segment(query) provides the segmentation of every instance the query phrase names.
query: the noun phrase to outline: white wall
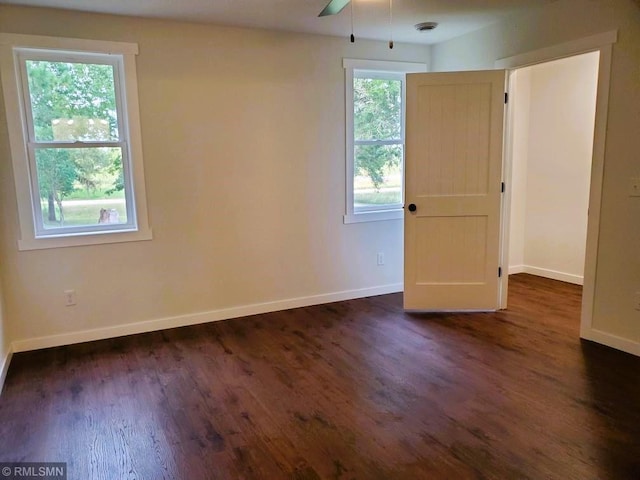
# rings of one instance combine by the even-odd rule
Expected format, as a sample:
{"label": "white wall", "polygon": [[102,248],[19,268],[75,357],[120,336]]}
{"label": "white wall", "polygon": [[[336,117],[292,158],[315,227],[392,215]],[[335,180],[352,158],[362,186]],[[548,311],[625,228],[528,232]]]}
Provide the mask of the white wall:
{"label": "white wall", "polygon": [[637,82],[640,75],[640,9],[632,0],[593,1],[589,0],[558,0],[531,14],[512,17],[498,24],[436,46],[432,50],[432,69],[437,70],[466,70],[493,68],[495,60],[612,30],[618,30],[618,40],[613,48],[606,145],[604,156],[604,175],[593,311],[592,329],[602,340],[640,354],[640,313],[634,309],[633,300],[634,292],[640,291],[640,258],[637,247],[640,240],[640,198],[628,197],[629,177],[640,176],[640,163],[637,156],[640,151],[640,136],[637,131],[637,113],[640,109],[640,89]]}
{"label": "white wall", "polygon": [[599,55],[595,52],[521,69],[517,74],[515,127],[528,131],[517,132],[514,139],[514,176],[512,198],[513,202],[510,247],[510,272],[515,267],[522,271],[579,284],[583,281],[590,179]]}
{"label": "white wall", "polygon": [[[429,63],[429,48],[398,44],[390,51],[385,42],[357,41],[353,46],[347,39],[30,8],[0,6],[0,31],[6,32],[138,42],[140,53],[137,59],[147,193],[153,241],[21,252],[16,249],[17,221],[15,198],[12,184],[0,193],[5,212],[0,257],[6,259],[5,300],[12,338],[19,349],[148,329],[330,299],[402,289],[402,224],[400,220],[348,225],[342,223],[345,206],[345,123],[343,57],[421,62]],[[11,177],[7,140],[0,143],[0,175]],[[64,307],[63,289],[76,289],[78,306]],[[121,325],[160,319],[165,321],[121,329]],[[385,252],[386,266],[376,266],[376,252]],[[73,333],[99,329],[79,336]],[[259,307],[236,308],[268,303]]]}

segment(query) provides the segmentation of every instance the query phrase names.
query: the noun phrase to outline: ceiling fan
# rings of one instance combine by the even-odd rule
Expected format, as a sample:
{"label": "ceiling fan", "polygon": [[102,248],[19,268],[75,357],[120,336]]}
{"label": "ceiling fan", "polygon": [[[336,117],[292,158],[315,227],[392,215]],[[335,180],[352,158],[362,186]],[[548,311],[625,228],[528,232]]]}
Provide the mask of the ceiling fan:
{"label": "ceiling fan", "polygon": [[351,0],[330,0],[326,7],[322,10],[318,16],[321,17],[330,15],[334,15],[339,13],[349,4]]}
{"label": "ceiling fan", "polygon": [[[345,7],[351,3],[351,32],[350,39],[351,43],[355,43],[355,37],[353,31],[353,5],[352,0],[330,0],[323,10],[320,12],[319,17],[334,15],[340,13]],[[393,0],[389,0],[389,24],[391,29],[393,17],[392,8]],[[393,49],[394,44],[392,35],[389,42],[389,48]]]}

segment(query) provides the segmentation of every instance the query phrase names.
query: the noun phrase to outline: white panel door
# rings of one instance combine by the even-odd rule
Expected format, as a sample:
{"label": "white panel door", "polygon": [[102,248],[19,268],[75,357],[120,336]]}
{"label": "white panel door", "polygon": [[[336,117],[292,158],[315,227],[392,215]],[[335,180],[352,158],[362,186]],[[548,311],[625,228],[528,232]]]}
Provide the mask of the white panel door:
{"label": "white panel door", "polygon": [[404,307],[409,310],[494,310],[498,308],[498,275],[500,243],[501,188],[503,156],[504,100],[506,71],[490,71],[443,73],[411,74],[407,76],[406,110],[407,114],[406,133],[405,256]]}

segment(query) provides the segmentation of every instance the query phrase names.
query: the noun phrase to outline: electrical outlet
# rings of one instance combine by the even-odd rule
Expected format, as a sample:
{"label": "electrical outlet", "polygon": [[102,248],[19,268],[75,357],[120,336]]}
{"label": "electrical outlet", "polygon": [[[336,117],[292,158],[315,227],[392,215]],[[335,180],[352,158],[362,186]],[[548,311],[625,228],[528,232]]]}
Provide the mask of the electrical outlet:
{"label": "electrical outlet", "polygon": [[640,197],[640,177],[632,177],[631,179],[630,177],[629,190],[629,196],[636,197]]}
{"label": "electrical outlet", "polygon": [[634,294],[634,308],[636,311],[640,311],[640,291],[639,291]]}
{"label": "electrical outlet", "polygon": [[384,253],[383,252],[379,252],[377,255],[377,265],[380,266],[384,265],[385,263]]}
{"label": "electrical outlet", "polygon": [[75,306],[77,303],[76,298],[76,294],[75,290],[70,289],[72,290],[65,290],[64,292],[65,302],[65,306]]}

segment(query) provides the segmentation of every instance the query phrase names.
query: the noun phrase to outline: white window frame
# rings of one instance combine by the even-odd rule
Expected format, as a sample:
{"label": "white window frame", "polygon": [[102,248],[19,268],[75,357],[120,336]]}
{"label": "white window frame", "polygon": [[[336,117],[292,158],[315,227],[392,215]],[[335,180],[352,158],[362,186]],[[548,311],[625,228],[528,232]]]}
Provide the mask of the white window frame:
{"label": "white window frame", "polygon": [[[422,63],[352,59],[345,58],[342,65],[345,70],[346,152],[346,213],[343,218],[344,224],[398,219],[402,219],[404,214],[403,208],[404,196],[404,173],[403,172],[402,198],[402,203],[355,209],[354,204],[354,184],[355,164],[354,151],[356,144],[380,145],[395,144],[403,145],[403,171],[404,172],[405,121],[406,113],[406,73],[427,72],[427,65]],[[402,86],[401,138],[394,140],[384,140],[356,141],[354,137],[354,78],[376,78],[401,79]]]}
{"label": "white window frame", "polygon": [[[135,57],[138,52],[137,44],[12,34],[0,34],[0,68],[17,200],[20,227],[19,250],[28,250],[146,240],[152,240],[152,232],[149,226],[145,191]],[[119,135],[118,141],[80,142],[51,142],[35,141],[27,78],[25,66],[27,60],[68,61],[113,65]],[[78,227],[44,228],[36,174],[34,149],[49,146],[69,148],[96,147],[104,146],[121,148],[124,174],[124,187],[127,210],[127,222],[123,224],[100,224]]]}

